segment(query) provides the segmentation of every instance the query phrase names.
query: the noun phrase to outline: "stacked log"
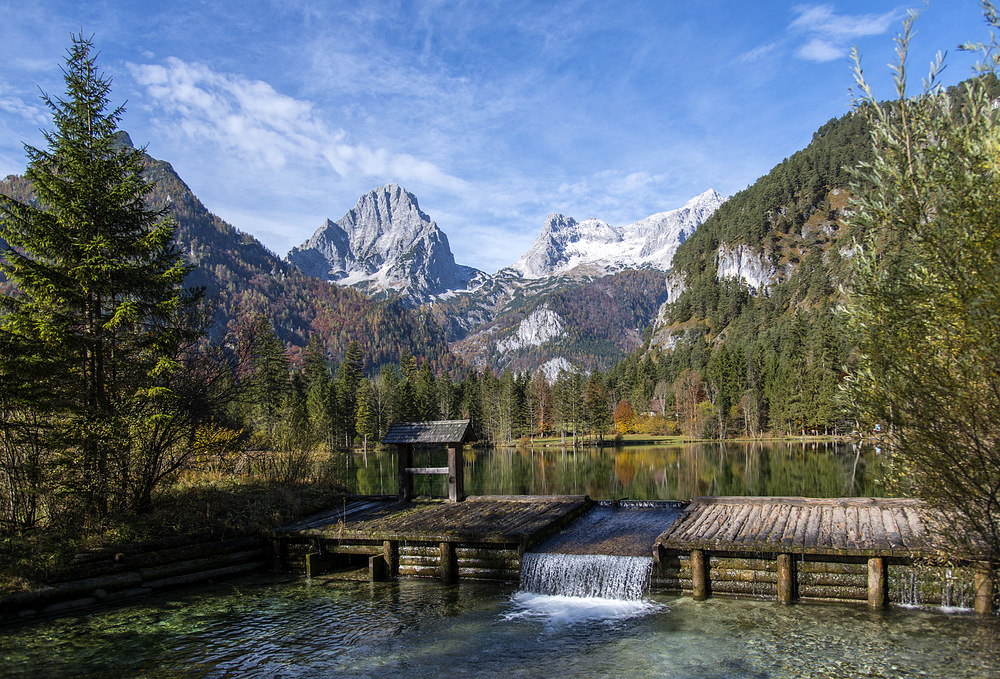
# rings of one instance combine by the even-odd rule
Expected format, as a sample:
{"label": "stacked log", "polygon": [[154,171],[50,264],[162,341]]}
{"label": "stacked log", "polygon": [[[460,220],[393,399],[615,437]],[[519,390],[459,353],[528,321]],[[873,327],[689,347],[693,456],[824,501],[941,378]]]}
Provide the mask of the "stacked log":
{"label": "stacked log", "polygon": [[184,586],[231,577],[265,569],[271,565],[265,542],[259,538],[251,537],[220,541],[209,534],[185,535],[91,551],[77,555],[68,567],[56,573],[51,584],[39,589],[0,597],[0,621],[25,619],[40,615],[58,614],[102,604],[116,602]]}

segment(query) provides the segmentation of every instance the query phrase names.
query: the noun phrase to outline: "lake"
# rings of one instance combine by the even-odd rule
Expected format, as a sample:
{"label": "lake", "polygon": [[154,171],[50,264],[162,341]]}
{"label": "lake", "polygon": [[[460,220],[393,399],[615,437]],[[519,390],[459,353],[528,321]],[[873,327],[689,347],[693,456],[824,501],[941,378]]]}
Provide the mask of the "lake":
{"label": "lake", "polygon": [[[570,597],[524,591],[515,584],[464,581],[452,586],[433,580],[363,583],[264,574],[61,618],[0,627],[0,674],[6,677],[72,676],[77,677],[402,677],[409,679],[448,676],[558,679],[618,676],[637,677],[772,679],[799,677],[998,677],[999,616],[978,617],[965,610],[897,607],[874,612],[861,605],[779,605],[771,601],[719,597],[696,603],[689,597],[655,594],[629,600]],[[811,443],[801,444],[698,444],[578,451],[554,449],[466,451],[466,487],[470,494],[588,494],[595,498],[682,499],[705,495],[796,495],[826,497],[880,495],[878,452],[846,444]],[[343,469],[362,494],[395,494],[395,461],[391,452],[352,456]],[[441,478],[417,492],[445,495]],[[443,465],[443,451],[430,451],[430,466]],[[425,464],[427,452],[420,452],[414,463]]]}
{"label": "lake", "polygon": [[[879,485],[881,456],[874,447],[842,442],[809,442],[737,443],[692,443],[670,446],[635,446],[573,449],[560,448],[465,450],[465,488],[467,495],[588,495],[594,499],[683,500],[701,496],[745,495],[831,497],[882,496],[886,493]],[[395,454],[393,450],[350,455],[346,476],[359,494],[394,494],[398,492]],[[445,477],[416,476],[414,489],[417,494],[448,497]],[[413,464],[420,466],[448,466],[445,450],[416,450]]]}

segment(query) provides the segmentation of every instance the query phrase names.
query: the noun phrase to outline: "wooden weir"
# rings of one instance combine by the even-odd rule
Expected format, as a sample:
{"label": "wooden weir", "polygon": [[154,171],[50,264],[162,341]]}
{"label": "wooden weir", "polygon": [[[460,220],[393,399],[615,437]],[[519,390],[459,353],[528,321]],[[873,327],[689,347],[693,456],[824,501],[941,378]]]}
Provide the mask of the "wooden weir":
{"label": "wooden weir", "polygon": [[[824,499],[749,497],[694,498],[657,537],[645,537],[655,561],[651,587],[657,591],[690,592],[696,600],[719,594],[771,597],[786,605],[795,601],[858,601],[878,609],[890,603],[904,603],[921,581],[920,603],[946,605],[959,582],[976,612],[989,613],[995,608],[994,565],[970,555],[948,553],[942,531],[947,519],[916,500],[865,498]],[[438,577],[447,583],[466,578],[518,581],[523,553],[590,511],[596,503],[585,496],[472,496],[464,502],[430,501],[399,502],[397,497],[355,498],[337,509],[285,528],[275,534],[275,555],[283,569],[296,563],[310,576],[345,566],[364,567],[365,579],[386,580],[402,576]]]}
{"label": "wooden weir", "polygon": [[[695,599],[703,599],[714,593],[773,596],[783,604],[797,599],[866,601],[871,608],[881,608],[892,600],[900,601],[902,588],[920,563],[949,557],[954,567],[945,568],[949,575],[956,569],[970,570],[975,611],[989,613],[993,608],[992,565],[972,557],[958,558],[948,552],[941,530],[946,518],[913,499],[850,498],[830,499],[750,497],[695,498],[679,518],[655,540],[654,557],[659,563],[659,586],[691,592]],[[938,591],[938,604],[944,595]]]}
{"label": "wooden weir", "polygon": [[282,529],[276,536],[282,566],[287,568],[297,551],[301,553],[306,574],[311,576],[353,560],[356,566],[359,558],[367,559],[368,577],[377,581],[403,576],[432,576],[451,583],[461,578],[518,580],[521,556],[526,549],[582,514],[591,505],[587,496],[474,496],[461,503],[438,501],[395,502],[393,498],[368,498],[354,500],[335,511]]}

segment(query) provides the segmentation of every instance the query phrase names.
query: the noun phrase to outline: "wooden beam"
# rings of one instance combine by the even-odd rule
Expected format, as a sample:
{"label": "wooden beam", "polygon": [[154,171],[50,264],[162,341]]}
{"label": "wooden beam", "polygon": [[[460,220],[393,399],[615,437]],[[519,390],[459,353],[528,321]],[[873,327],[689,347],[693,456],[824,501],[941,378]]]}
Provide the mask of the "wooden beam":
{"label": "wooden beam", "polygon": [[449,445],[448,450],[449,500],[453,502],[460,502],[465,499],[464,486],[464,468],[463,447],[461,443]]}
{"label": "wooden beam", "polygon": [[705,553],[701,550],[692,550],[690,553],[690,565],[692,576],[692,596],[695,601],[702,601],[707,599],[710,593],[710,587],[708,561]]}
{"label": "wooden beam", "polygon": [[405,472],[411,475],[416,474],[441,475],[447,475],[450,471],[449,467],[405,467]]}
{"label": "wooden beam", "polygon": [[884,558],[880,557],[876,557],[868,559],[868,606],[872,609],[881,609],[886,607],[888,599],[887,572],[887,564]]}
{"label": "wooden beam", "polygon": [[458,570],[457,561],[454,544],[449,542],[439,542],[440,564],[440,578],[445,583],[453,583],[458,581]]}
{"label": "wooden beam", "polygon": [[973,580],[974,602],[974,609],[975,613],[983,615],[990,615],[993,611],[994,586],[993,569],[992,563],[983,561],[975,563],[975,567]]}
{"label": "wooden beam", "polygon": [[796,573],[794,560],[791,554],[779,554],[777,558],[778,584],[778,603],[785,605],[793,604],[795,597]]}
{"label": "wooden beam", "polygon": [[413,478],[411,474],[407,472],[407,468],[412,467],[413,461],[413,446],[410,444],[397,444],[398,470],[399,502],[409,502],[413,497]]}
{"label": "wooden beam", "polygon": [[386,563],[387,575],[390,579],[394,579],[398,577],[399,565],[399,542],[392,540],[385,540],[383,543],[383,557]]}

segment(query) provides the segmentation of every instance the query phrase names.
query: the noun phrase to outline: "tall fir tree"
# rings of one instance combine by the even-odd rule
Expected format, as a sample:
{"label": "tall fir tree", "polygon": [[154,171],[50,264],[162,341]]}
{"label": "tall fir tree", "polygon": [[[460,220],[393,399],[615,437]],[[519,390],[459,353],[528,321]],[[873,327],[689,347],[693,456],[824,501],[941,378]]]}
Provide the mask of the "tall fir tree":
{"label": "tall fir tree", "polygon": [[166,380],[176,367],[179,348],[191,335],[177,319],[191,299],[181,288],[190,269],[174,245],[175,227],[162,211],[146,206],[154,185],[143,176],[143,150],[132,148],[118,128],[124,108],[108,109],[111,80],[98,71],[92,39],[74,35],[64,68],[65,98],[42,97],[52,113],[55,129],[44,133],[46,148],[25,147],[30,162],[26,173],[38,200],[30,205],[0,196],[0,237],[9,244],[0,252],[0,269],[17,287],[16,293],[1,297],[4,334],[24,351],[23,370],[45,369],[47,407],[59,412],[68,472],[64,487],[89,514],[105,514],[117,493],[114,478],[129,465],[128,437],[130,413],[150,418],[149,403],[166,396]]}

